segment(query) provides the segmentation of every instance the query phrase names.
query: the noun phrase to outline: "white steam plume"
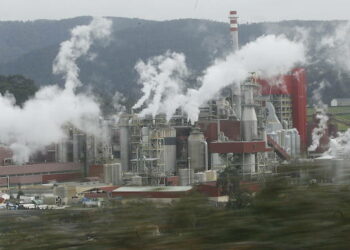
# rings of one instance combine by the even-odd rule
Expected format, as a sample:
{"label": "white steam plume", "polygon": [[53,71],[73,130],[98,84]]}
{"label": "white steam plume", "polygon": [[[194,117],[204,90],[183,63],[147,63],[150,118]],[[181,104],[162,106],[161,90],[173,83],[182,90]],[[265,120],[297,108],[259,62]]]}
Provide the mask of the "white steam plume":
{"label": "white steam plume", "polygon": [[201,83],[201,87],[197,89],[190,88],[185,93],[182,89],[184,76],[187,76],[188,71],[185,62],[184,55],[175,53],[168,53],[162,56],[151,59],[146,63],[142,62],[138,63],[136,68],[140,75],[140,81],[143,85],[143,92],[144,94],[134,107],[136,109],[147,103],[147,107],[141,111],[140,115],[166,113],[168,119],[173,115],[177,108],[182,108],[184,112],[188,115],[188,119],[194,122],[198,120],[200,106],[214,97],[224,88],[232,84],[237,84],[243,81],[248,77],[250,72],[257,72],[261,77],[271,78],[277,75],[285,73],[291,69],[297,63],[305,62],[305,55],[304,46],[300,43],[291,41],[282,36],[269,35],[258,38],[256,41],[249,43],[236,52],[229,55],[226,58],[215,61],[213,65],[206,69],[203,76],[199,80]]}
{"label": "white steam plume", "polygon": [[331,138],[330,143],[330,147],[328,151],[323,154],[323,156],[331,156],[335,158],[349,158],[350,150],[350,130],[349,128],[346,132],[342,133],[338,133],[338,136],[335,138]]}
{"label": "white steam plume", "polygon": [[[323,59],[330,65],[334,65],[334,68],[342,70],[350,74],[350,62],[349,58],[350,54],[350,22],[346,22],[338,25],[337,26],[334,33],[330,35],[323,38],[318,46],[317,51],[323,51],[324,55]],[[328,151],[324,153],[324,156],[341,157],[350,153],[350,128],[346,132],[342,133],[338,133],[337,138],[330,138],[330,147]],[[321,122],[327,124],[326,117],[323,116],[318,127],[320,131],[322,127]],[[313,133],[313,145],[315,141],[314,138],[314,130]]]}
{"label": "white steam plume", "polygon": [[58,142],[66,137],[63,128],[65,124],[69,123],[80,129],[93,134],[97,134],[99,130],[99,126],[100,108],[96,101],[91,97],[87,95],[74,93],[75,89],[81,84],[78,78],[79,73],[79,69],[75,62],[78,58],[87,54],[91,45],[94,40],[105,39],[110,35],[111,29],[111,22],[105,19],[99,18],[92,21],[89,25],[79,26],[75,28],[71,31],[71,39],[62,43],[61,48],[55,60],[53,68],[54,73],[59,74],[63,74],[66,81],[64,89],[54,86],[45,87],[40,89],[33,98],[23,104],[23,108],[16,106],[13,96],[9,95],[0,95],[0,142],[10,147],[14,152],[14,161],[18,163],[24,163],[28,161],[30,155],[50,144]]}
{"label": "white steam plume", "polygon": [[325,58],[329,64],[336,65],[336,67],[344,70],[350,73],[350,62],[349,58],[350,52],[350,21],[342,24],[338,25],[334,33],[334,34],[327,36],[322,39],[318,49],[325,51],[327,58]]}
{"label": "white steam plume", "polygon": [[314,128],[312,132],[312,144],[309,146],[308,151],[314,151],[318,148],[320,144],[320,139],[324,136],[326,129],[327,131],[329,117],[328,117],[327,113],[328,107],[327,105],[323,103],[322,98],[321,92],[325,87],[329,85],[329,83],[325,81],[322,81],[319,86],[318,88],[314,89],[312,93],[313,95],[312,97],[315,102],[314,107],[316,114],[316,119],[319,121],[317,127]]}
{"label": "white steam plume", "polygon": [[147,108],[143,109],[140,114],[142,116],[149,114],[154,116],[159,113],[165,113],[169,119],[176,110],[179,104],[171,105],[174,104],[166,100],[174,100],[182,95],[184,84],[183,79],[188,76],[188,71],[185,60],[185,56],[182,54],[168,52],[163,55],[152,58],[146,63],[139,61],[135,67],[140,76],[139,83],[143,85],[142,89],[143,95],[133,107],[133,109],[137,109],[146,103],[148,104]]}

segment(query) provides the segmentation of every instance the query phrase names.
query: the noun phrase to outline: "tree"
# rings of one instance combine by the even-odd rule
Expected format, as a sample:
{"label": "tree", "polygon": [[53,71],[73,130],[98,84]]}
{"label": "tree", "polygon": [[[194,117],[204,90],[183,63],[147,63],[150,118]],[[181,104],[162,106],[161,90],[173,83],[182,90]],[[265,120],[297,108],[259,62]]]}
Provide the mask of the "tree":
{"label": "tree", "polygon": [[20,106],[31,97],[35,94],[38,89],[33,80],[24,77],[24,76],[20,75],[2,76],[0,74],[0,92],[3,96],[5,93],[9,93],[14,96],[16,100],[16,104]]}

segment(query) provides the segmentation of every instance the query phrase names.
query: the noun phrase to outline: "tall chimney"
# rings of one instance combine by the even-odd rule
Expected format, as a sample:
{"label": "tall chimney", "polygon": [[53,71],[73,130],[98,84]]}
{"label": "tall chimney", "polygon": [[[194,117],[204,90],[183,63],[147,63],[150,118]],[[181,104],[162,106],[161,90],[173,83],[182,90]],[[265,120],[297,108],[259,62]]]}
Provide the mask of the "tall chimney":
{"label": "tall chimney", "polygon": [[230,25],[231,37],[233,46],[233,50],[235,51],[239,49],[238,34],[238,20],[237,11],[230,11],[229,20],[230,18]]}
{"label": "tall chimney", "polygon": [[[231,36],[233,53],[239,49],[238,34],[238,20],[237,11],[230,11],[229,15],[230,25],[230,30]],[[241,118],[241,88],[240,84],[236,85],[234,83],[231,87],[232,101],[232,105],[236,114],[237,119],[240,120]]]}

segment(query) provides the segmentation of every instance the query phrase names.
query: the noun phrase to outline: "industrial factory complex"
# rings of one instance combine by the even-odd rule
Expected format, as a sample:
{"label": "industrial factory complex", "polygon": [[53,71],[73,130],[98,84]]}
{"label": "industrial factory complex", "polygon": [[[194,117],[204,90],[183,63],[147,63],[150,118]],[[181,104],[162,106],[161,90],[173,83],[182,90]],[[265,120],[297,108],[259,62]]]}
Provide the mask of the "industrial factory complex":
{"label": "industrial factory complex", "polygon": [[[307,81],[305,69],[297,67],[287,74],[279,76],[278,79],[262,79],[254,72],[238,87],[234,85],[223,90],[220,97],[210,101],[201,107],[198,121],[194,124],[189,123],[187,116],[180,108],[168,122],[165,115],[139,117],[135,112],[121,114],[117,124],[105,121],[109,132],[109,144],[68,126],[66,130],[69,139],[57,144],[48,146],[46,150],[31,157],[31,161],[23,165],[17,165],[12,162],[12,152],[4,146],[0,148],[0,185],[4,190],[8,187],[65,182],[75,183],[81,188],[85,182],[86,188],[79,191],[88,197],[101,196],[120,197],[141,196],[151,198],[175,198],[194,189],[206,194],[210,197],[220,197],[220,191],[215,184],[220,173],[229,167],[235,167],[243,181],[258,181],[265,176],[275,174],[277,165],[294,161],[307,155],[308,140],[307,121]],[[230,29],[232,36],[232,45],[234,50],[238,49],[238,34],[237,11],[230,11]]]}

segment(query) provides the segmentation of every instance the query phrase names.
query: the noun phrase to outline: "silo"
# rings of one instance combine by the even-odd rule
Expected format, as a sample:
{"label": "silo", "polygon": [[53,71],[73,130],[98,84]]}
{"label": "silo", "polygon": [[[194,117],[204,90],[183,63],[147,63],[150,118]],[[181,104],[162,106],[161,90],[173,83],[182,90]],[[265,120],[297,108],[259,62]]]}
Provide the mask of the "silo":
{"label": "silo", "polygon": [[59,143],[57,149],[58,147],[58,154],[57,161],[61,163],[64,163],[68,161],[67,143],[66,141],[65,141],[63,141]]}
{"label": "silo", "polygon": [[286,131],[285,136],[285,150],[290,156],[291,154],[291,136],[290,136],[288,131]]}
{"label": "silo", "polygon": [[166,174],[174,174],[174,173],[176,169],[176,129],[172,128],[166,128],[164,132],[164,156],[165,170]]}
{"label": "silo", "polygon": [[[243,135],[242,140],[245,141],[252,141],[258,139],[257,117],[254,105],[255,105],[254,98],[254,89],[257,87],[252,76],[251,80],[242,85],[243,89],[244,97],[244,103],[241,122],[243,131]],[[243,163],[242,161],[243,169],[243,174],[246,175],[257,172],[255,167],[256,163],[256,155],[251,153],[244,153],[243,156]]]}
{"label": "silo", "polygon": [[108,184],[112,183],[112,169],[110,164],[104,164],[104,182]]}
{"label": "silo", "polygon": [[253,82],[246,82],[243,86],[244,100],[244,104],[242,113],[242,117],[241,122],[242,120],[243,137],[243,141],[250,141],[254,140],[258,138],[257,119],[256,113],[254,105],[255,105],[254,100],[254,89],[258,86]]}
{"label": "silo", "polygon": [[290,154],[293,158],[294,157],[296,156],[295,147],[295,135],[294,130],[290,129],[289,131],[288,129],[288,134],[290,138]]}
{"label": "silo", "polygon": [[142,127],[141,131],[142,137],[142,143],[144,144],[148,144],[149,140],[149,128],[147,127]]}
{"label": "silo", "polygon": [[110,183],[114,185],[122,185],[122,177],[123,173],[122,171],[122,167],[120,163],[114,163],[112,164],[105,164],[104,167],[104,182],[106,183]]}
{"label": "silo", "polygon": [[129,118],[126,116],[122,116],[119,121],[120,131],[120,155],[122,168],[124,172],[127,172],[129,169],[129,142],[130,138],[129,133],[129,126],[128,128],[129,122]]}
{"label": "silo", "polygon": [[206,142],[203,134],[198,128],[194,128],[191,132],[190,136],[188,138],[188,148],[189,164],[189,168],[194,170],[197,171],[202,170],[206,170]]}
{"label": "silo", "polygon": [[179,178],[180,186],[184,186],[191,185],[193,182],[194,175],[194,171],[193,169],[189,169],[185,168],[187,169],[179,169]]}
{"label": "silo", "polygon": [[79,154],[79,134],[75,133],[73,133],[73,162],[79,162],[80,159]]}

